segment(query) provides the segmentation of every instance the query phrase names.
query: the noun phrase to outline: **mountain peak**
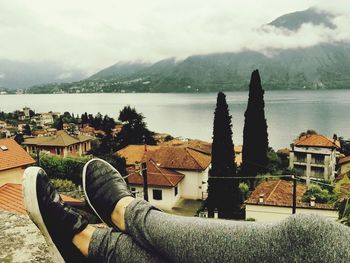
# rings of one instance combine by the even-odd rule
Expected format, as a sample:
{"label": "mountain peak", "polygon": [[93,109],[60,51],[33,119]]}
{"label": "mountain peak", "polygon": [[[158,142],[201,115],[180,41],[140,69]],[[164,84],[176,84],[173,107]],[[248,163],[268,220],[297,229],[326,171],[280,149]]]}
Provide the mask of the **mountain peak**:
{"label": "mountain peak", "polygon": [[294,31],[298,30],[303,24],[310,23],[314,25],[323,25],[329,28],[336,28],[332,21],[334,15],[328,12],[316,9],[317,8],[310,8],[305,10],[295,12],[280,16],[269,24],[278,28],[283,28]]}

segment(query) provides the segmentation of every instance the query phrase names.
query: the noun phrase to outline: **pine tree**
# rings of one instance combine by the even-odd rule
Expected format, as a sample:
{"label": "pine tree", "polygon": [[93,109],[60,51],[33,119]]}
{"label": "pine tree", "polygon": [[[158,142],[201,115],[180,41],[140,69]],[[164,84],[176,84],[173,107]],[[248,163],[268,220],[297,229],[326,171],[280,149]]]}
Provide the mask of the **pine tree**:
{"label": "pine tree", "polygon": [[267,125],[264,110],[265,103],[264,102],[264,90],[262,89],[260,77],[258,70],[252,72],[249,88],[249,94],[248,105],[245,114],[245,121],[243,133],[243,146],[242,157],[243,161],[242,168],[242,174],[253,178],[250,182],[250,188],[254,190],[255,184],[255,178],[257,175],[265,172],[268,162],[267,154],[268,150],[268,140]]}
{"label": "pine tree", "polygon": [[240,206],[241,200],[238,185],[239,185],[239,181],[232,178],[236,175],[236,170],[234,148],[232,137],[232,131],[231,116],[230,116],[225,94],[219,91],[217,98],[217,103],[214,115],[214,120],[213,135],[211,169],[209,173],[208,188],[208,196],[207,203],[209,216],[212,216],[215,208],[218,209],[220,219],[221,218],[232,218],[234,213],[238,211]]}

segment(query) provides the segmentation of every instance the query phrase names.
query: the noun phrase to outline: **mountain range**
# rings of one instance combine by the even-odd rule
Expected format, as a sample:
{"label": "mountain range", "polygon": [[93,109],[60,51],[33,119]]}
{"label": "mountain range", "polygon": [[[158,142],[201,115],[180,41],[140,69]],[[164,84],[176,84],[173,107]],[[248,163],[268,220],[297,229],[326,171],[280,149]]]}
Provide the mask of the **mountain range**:
{"label": "mountain range", "polygon": [[[72,83],[39,85],[30,88],[28,92],[37,93],[66,92],[199,92],[247,90],[251,72],[255,69],[259,69],[262,76],[263,87],[268,90],[285,89],[343,89],[350,88],[350,43],[345,42],[319,44],[305,48],[281,49],[272,49],[264,53],[249,50],[233,53],[222,53],[203,55],[194,55],[179,61],[174,58],[165,59],[152,64],[139,62],[119,63],[104,69],[84,80]],[[332,21],[334,15],[311,8],[306,10],[283,15],[267,25],[291,31],[295,31],[305,24],[322,25],[333,30],[335,26]]]}

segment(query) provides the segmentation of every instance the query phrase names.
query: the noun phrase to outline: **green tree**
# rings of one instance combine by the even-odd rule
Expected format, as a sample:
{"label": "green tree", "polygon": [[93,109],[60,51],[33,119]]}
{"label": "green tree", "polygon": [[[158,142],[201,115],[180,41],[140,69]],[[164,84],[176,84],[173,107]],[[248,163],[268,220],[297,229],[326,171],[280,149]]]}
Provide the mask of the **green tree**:
{"label": "green tree", "polygon": [[242,175],[252,177],[250,181],[250,189],[255,189],[255,177],[261,173],[265,173],[268,163],[268,159],[267,155],[268,151],[268,140],[267,125],[264,110],[265,105],[264,100],[264,90],[262,89],[260,77],[258,70],[254,70],[252,74],[249,86],[249,94],[248,105],[245,114],[245,120],[243,133],[242,168]]}
{"label": "green tree", "polygon": [[132,144],[140,144],[144,143],[152,145],[156,143],[153,137],[153,133],[147,129],[147,125],[144,121],[144,116],[136,111],[135,108],[131,108],[130,106],[125,106],[120,112],[118,119],[124,123],[123,127],[117,136],[117,145],[118,149],[124,148],[126,146]]}
{"label": "green tree", "polygon": [[217,98],[217,102],[214,117],[213,137],[211,161],[212,166],[209,175],[210,175],[208,183],[208,196],[207,203],[209,215],[212,216],[215,209],[218,209],[220,219],[221,218],[234,218],[234,213],[240,210],[241,201],[241,194],[239,188],[239,180],[235,180],[236,170],[234,147],[232,139],[232,131],[231,116],[230,116],[225,94],[219,91]]}
{"label": "green tree", "polygon": [[29,135],[31,135],[31,129],[29,124],[26,124],[23,128],[23,135],[31,136]]}
{"label": "green tree", "polygon": [[58,130],[63,130],[63,122],[62,117],[57,118],[55,121],[54,119],[53,127],[57,129]]}
{"label": "green tree", "polygon": [[81,117],[81,123],[82,125],[87,124],[88,124],[88,117],[87,112],[86,112],[82,114]]}
{"label": "green tree", "polygon": [[17,133],[14,138],[14,139],[18,144],[22,144],[24,141],[23,134],[21,133]]}

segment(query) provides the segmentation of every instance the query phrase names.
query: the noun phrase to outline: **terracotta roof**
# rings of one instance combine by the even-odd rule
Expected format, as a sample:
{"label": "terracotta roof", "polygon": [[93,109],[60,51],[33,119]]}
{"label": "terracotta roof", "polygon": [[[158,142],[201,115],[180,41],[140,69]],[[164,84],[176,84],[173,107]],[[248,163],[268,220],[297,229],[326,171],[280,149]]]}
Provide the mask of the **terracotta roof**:
{"label": "terracotta roof", "polygon": [[338,163],[340,165],[350,162],[350,156],[346,156],[346,157],[340,159]]}
{"label": "terracotta roof", "polygon": [[337,141],[335,141],[324,136],[319,134],[312,134],[310,135],[302,136],[301,138],[296,140],[294,144],[296,145],[294,146],[312,146],[316,147],[335,148],[339,148],[340,146],[339,142]]}
{"label": "terracotta roof", "polygon": [[[20,184],[8,183],[0,187],[0,210],[13,212],[22,214],[26,214],[26,211],[23,202],[22,185]],[[61,195],[62,199],[66,202],[72,204],[81,203],[81,201],[64,195]]]}
{"label": "terracotta roof", "polygon": [[162,147],[156,151],[147,153],[147,159],[153,159],[160,167],[173,169],[196,170],[204,170],[208,167],[211,162],[211,156],[198,151],[191,148],[177,147]]}
{"label": "terracotta roof", "polygon": [[89,126],[85,126],[85,127],[79,129],[81,132],[86,133],[91,133],[95,132],[95,128]]}
{"label": "terracotta roof", "polygon": [[[264,205],[277,206],[288,207],[292,207],[293,185],[292,181],[280,180],[272,180],[268,181],[265,181],[258,185],[245,202],[247,204]],[[300,208],[307,208],[330,209],[335,209],[333,205],[328,204],[316,203],[315,207],[311,207],[309,203],[302,202],[302,197],[307,190],[307,186],[302,184],[297,184],[297,188],[296,192],[297,198],[296,205]],[[262,193],[264,196],[264,200],[263,204],[259,204],[259,197]]]}
{"label": "terracotta roof", "polygon": [[67,132],[60,130],[61,131],[57,131],[56,135],[45,137],[41,137],[31,138],[25,139],[24,143],[22,144],[30,145],[51,146],[59,146],[63,147],[82,142],[88,141],[92,139],[92,137],[83,135],[73,136],[68,134]]}
{"label": "terracotta roof", "polygon": [[[129,145],[120,150],[115,153],[124,158],[126,159],[126,164],[128,165],[132,165],[136,163],[141,163],[139,162],[145,161],[145,145]],[[149,152],[154,152],[152,151],[157,150],[161,147],[159,146],[148,145],[146,146],[147,150],[147,154]]]}
{"label": "terracotta roof", "polygon": [[[20,167],[28,165],[35,163],[35,161],[15,140],[11,139],[0,139],[0,170],[5,170],[13,168]],[[2,151],[1,146],[5,146],[8,150],[3,150]]]}
{"label": "terracotta roof", "polygon": [[[182,174],[171,170],[159,167],[153,160],[150,160],[146,163],[147,167],[147,181],[149,186],[172,187],[174,187],[186,176]],[[143,178],[139,173],[139,171],[133,171],[128,178],[128,183],[131,184],[139,185],[143,185]]]}

